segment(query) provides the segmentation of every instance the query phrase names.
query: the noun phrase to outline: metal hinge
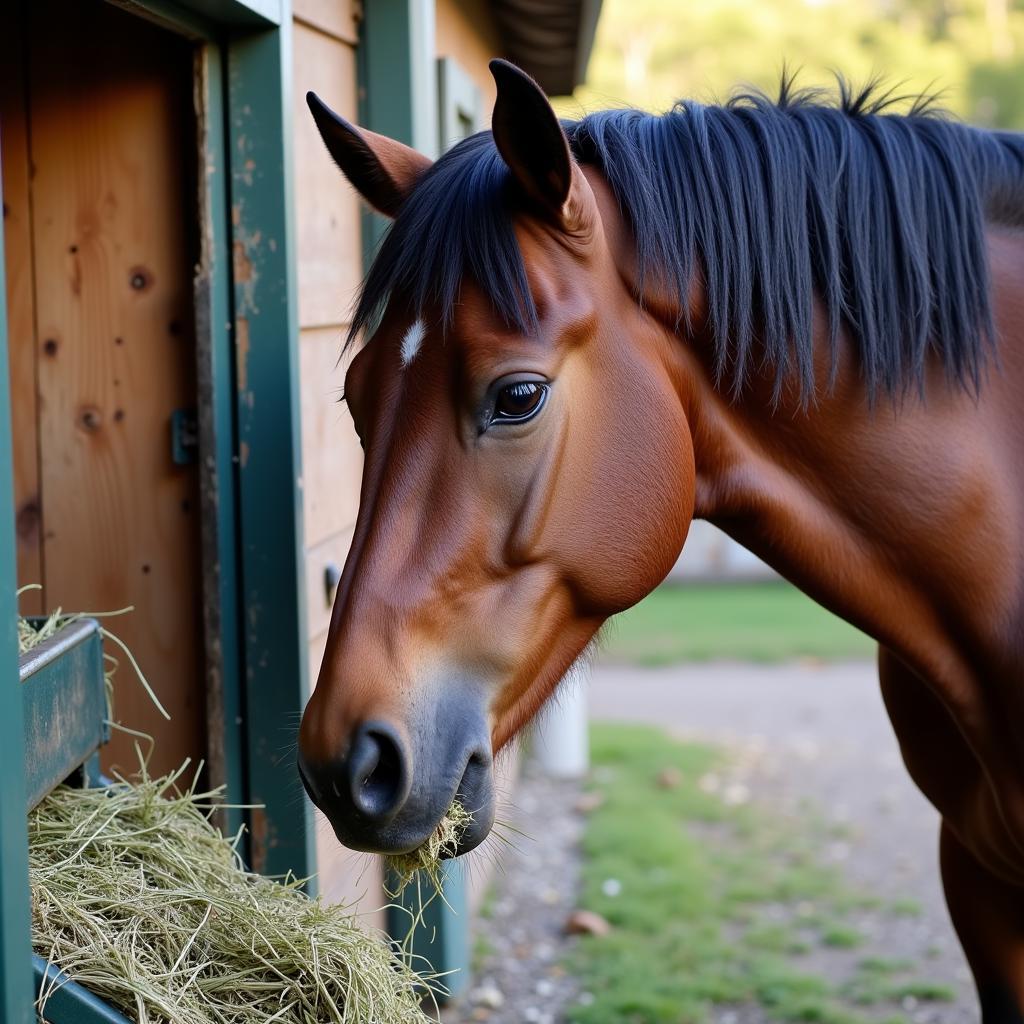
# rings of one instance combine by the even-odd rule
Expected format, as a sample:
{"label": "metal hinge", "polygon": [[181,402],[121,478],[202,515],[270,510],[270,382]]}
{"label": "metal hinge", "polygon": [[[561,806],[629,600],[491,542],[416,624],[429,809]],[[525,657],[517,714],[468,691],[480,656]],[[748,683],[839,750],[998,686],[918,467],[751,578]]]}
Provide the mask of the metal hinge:
{"label": "metal hinge", "polygon": [[196,409],[174,409],[171,420],[171,436],[172,458],[176,465],[187,465],[195,463],[198,458],[198,422]]}

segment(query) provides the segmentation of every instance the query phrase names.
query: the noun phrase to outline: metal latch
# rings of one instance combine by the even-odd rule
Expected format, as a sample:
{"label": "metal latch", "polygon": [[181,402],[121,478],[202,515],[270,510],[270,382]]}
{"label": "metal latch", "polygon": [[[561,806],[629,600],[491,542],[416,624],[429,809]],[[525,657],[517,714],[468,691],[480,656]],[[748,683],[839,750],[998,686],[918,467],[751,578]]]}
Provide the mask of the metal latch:
{"label": "metal latch", "polygon": [[173,410],[171,420],[171,441],[173,462],[178,465],[187,465],[195,463],[198,458],[198,424],[197,411],[193,408]]}

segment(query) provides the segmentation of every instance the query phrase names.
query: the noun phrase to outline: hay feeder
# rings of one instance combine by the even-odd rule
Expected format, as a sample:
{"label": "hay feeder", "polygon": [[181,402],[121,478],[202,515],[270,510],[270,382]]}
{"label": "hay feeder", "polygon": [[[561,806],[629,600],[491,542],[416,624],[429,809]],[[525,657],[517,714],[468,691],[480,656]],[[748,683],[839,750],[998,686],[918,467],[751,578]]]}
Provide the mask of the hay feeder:
{"label": "hay feeder", "polygon": [[104,674],[101,627],[93,618],[19,620],[20,670],[26,731],[26,775],[35,985],[40,1018],[51,1024],[339,1024],[427,1024],[422,981],[410,961],[361,928],[344,908],[324,905],[304,894],[300,879],[273,880],[247,871],[236,852],[237,839],[225,839],[209,820],[219,793],[197,793],[187,764],[165,779],[102,780],[97,751],[108,736],[108,679]]}

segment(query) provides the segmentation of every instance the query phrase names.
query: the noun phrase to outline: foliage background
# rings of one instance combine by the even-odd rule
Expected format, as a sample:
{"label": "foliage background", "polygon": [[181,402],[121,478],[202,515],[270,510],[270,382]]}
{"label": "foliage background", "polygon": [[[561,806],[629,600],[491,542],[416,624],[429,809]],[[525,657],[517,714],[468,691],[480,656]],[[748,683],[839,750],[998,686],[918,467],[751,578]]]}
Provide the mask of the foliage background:
{"label": "foliage background", "polygon": [[798,81],[805,85],[830,85],[837,70],[857,85],[878,74],[902,93],[939,92],[945,109],[982,126],[1024,129],[1024,0],[679,0],[605,0],[586,83],[559,105],[561,115],[573,117],[587,110],[627,104],[655,111],[665,110],[679,97],[710,101],[725,99],[738,85],[751,85],[774,93],[783,67],[800,72]]}

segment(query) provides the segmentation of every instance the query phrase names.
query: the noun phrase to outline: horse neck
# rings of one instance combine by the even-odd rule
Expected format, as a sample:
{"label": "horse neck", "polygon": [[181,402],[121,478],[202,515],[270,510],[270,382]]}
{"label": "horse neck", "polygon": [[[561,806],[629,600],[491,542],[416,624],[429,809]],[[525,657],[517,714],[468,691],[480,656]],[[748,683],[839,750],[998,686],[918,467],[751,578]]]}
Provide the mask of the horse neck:
{"label": "horse neck", "polygon": [[[713,383],[710,356],[698,340],[679,338],[673,369],[691,431],[696,468],[696,516],[714,523],[828,608],[847,619],[921,669],[935,675],[959,675],[963,661],[955,640],[946,634],[943,602],[953,609],[977,583],[965,566],[963,545],[949,542],[972,532],[967,506],[950,495],[977,495],[992,485],[985,466],[972,455],[970,440],[976,409],[968,397],[949,390],[939,368],[929,383],[927,404],[914,394],[899,402],[881,398],[873,407],[867,401],[850,345],[841,344],[834,389],[827,389],[830,361],[821,357],[822,397],[805,409],[794,396],[773,403],[771,374],[752,381],[734,400]],[[827,340],[822,335],[816,350],[828,353]]]}
{"label": "horse neck", "polygon": [[[676,296],[649,280],[643,285],[643,315],[663,334],[666,372],[676,387],[688,421],[695,458],[695,517],[711,521],[831,610],[863,629],[931,678],[953,678],[964,669],[964,646],[984,646],[991,621],[1006,620],[1008,574],[994,565],[1020,547],[1012,518],[998,514],[1007,471],[992,458],[992,423],[967,393],[950,388],[941,367],[931,366],[923,383],[926,402],[914,391],[901,400],[880,397],[873,407],[866,398],[854,343],[841,333],[833,367],[825,312],[814,309],[817,400],[806,409],[787,391],[775,404],[771,369],[753,377],[734,401],[715,384],[713,342],[679,330],[680,323],[700,323],[705,302],[699,280],[693,283],[685,317]],[[608,184],[596,168],[582,168],[597,201],[607,245],[623,283],[635,296],[639,288],[634,240]],[[1017,295],[1024,242],[1017,238],[1021,251],[994,262],[995,286]],[[1024,360],[1015,383],[1024,387]],[[949,622],[955,622],[959,637],[949,635]]]}

